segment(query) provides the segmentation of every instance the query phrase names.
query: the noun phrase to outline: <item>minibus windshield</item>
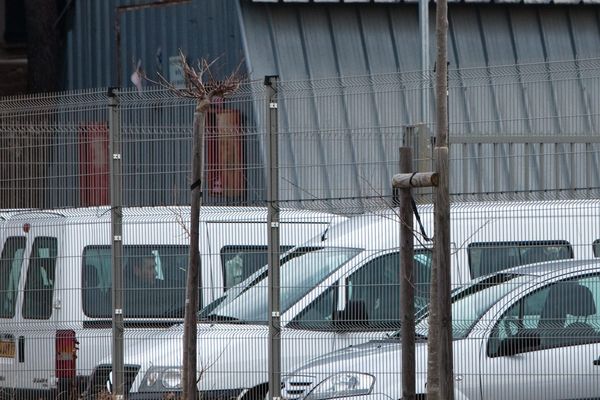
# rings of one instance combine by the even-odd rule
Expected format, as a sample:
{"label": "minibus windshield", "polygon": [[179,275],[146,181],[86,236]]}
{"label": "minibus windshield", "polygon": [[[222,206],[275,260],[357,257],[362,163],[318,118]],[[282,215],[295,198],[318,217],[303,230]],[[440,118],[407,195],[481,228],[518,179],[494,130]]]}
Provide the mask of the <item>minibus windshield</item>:
{"label": "minibus windshield", "polygon": [[[283,261],[280,267],[280,307],[281,313],[286,311],[328,276],[360,253],[361,249],[332,247],[313,249],[300,249],[288,255]],[[266,323],[268,319],[268,278],[262,275],[245,288],[235,287],[228,293],[200,312],[199,319],[202,320],[244,323]]]}

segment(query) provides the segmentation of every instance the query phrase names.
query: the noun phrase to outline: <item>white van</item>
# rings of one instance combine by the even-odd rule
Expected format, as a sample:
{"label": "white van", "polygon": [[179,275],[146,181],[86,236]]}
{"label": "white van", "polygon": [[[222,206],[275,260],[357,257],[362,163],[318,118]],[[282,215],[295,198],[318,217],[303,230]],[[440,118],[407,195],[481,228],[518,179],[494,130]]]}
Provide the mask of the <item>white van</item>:
{"label": "white van", "polygon": [[[16,398],[54,396],[58,387],[81,387],[99,360],[111,351],[112,279],[110,209],[105,207],[56,211],[29,211],[11,215],[4,223],[0,261],[0,390]],[[149,208],[124,208],[122,229],[123,249],[124,305],[125,337],[147,337],[158,330],[182,322],[189,247],[189,207],[153,207]],[[207,207],[201,209],[200,234],[200,303],[207,304],[219,297],[228,288],[248,277],[267,262],[267,208],[231,207]],[[307,211],[282,210],[280,214],[281,250],[285,250],[327,230],[330,225],[346,218],[330,214]],[[138,260],[144,260],[152,268],[146,276],[151,282],[135,287],[131,285],[138,274]]]}
{"label": "white van", "polygon": [[[395,331],[399,328],[400,313],[399,272],[399,220],[391,210],[351,218],[290,252],[281,261],[281,350],[282,373],[288,373],[313,357]],[[454,204],[451,211],[452,271],[452,283],[459,286],[485,274],[529,262],[565,258],[588,258],[593,256],[593,248],[600,237],[600,201],[501,203]],[[266,270],[257,273],[236,290],[225,293],[223,297],[202,310],[198,331],[198,389],[203,400],[227,398],[264,399],[268,385],[268,303]],[[182,337],[184,329],[179,325],[160,332],[142,343],[131,343],[125,347],[125,382],[129,399],[158,399],[181,394]],[[416,233],[414,264],[416,307],[427,304],[431,260],[430,241]],[[109,356],[96,368],[85,394],[92,396],[110,386],[111,360]],[[426,236],[433,235],[432,206],[420,207],[420,216]]]}

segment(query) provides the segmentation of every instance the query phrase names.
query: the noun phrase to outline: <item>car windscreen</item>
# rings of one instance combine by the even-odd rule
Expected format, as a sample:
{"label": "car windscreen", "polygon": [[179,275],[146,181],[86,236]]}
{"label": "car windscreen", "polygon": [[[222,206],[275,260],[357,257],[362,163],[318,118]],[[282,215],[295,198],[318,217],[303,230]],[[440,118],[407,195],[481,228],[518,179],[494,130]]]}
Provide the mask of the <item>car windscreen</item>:
{"label": "car windscreen", "polygon": [[[454,339],[461,339],[465,338],[473,327],[490,308],[503,297],[510,292],[533,279],[533,276],[507,273],[505,274],[501,273],[487,278],[483,280],[468,286],[454,295],[451,306],[452,320],[452,334]],[[428,336],[429,318],[425,317],[416,325],[416,331],[418,335]]]}
{"label": "car windscreen", "polygon": [[[360,253],[361,249],[328,247],[317,249],[299,249],[297,254],[292,254],[280,265],[280,307],[281,313],[286,311],[332,273]],[[264,277],[242,290],[234,290],[235,297],[231,299],[219,299],[217,305],[208,307],[200,313],[200,319],[215,321],[234,321],[248,323],[266,323],[268,319],[268,278]]]}

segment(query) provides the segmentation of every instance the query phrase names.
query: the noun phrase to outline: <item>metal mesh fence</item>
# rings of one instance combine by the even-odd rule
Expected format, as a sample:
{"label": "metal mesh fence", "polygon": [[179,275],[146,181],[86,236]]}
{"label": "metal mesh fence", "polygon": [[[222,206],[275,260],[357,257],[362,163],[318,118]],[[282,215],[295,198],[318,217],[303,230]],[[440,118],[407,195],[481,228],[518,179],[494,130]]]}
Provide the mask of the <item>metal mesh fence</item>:
{"label": "metal mesh fence", "polygon": [[[414,151],[414,171],[433,171],[434,96],[432,72],[277,82],[272,94],[262,82],[244,82],[233,96],[215,101],[204,115],[204,170],[199,242],[198,389],[203,399],[264,399],[270,384],[280,379],[283,399],[322,399],[351,396],[401,398],[400,281],[399,219],[391,182],[399,167],[398,147],[408,144]],[[195,103],[160,88],[142,90],[98,90],[0,99],[0,197],[2,224],[0,266],[0,395],[4,398],[76,397],[97,398],[113,394],[113,302],[118,289],[122,295],[124,328],[123,374],[127,398],[175,398],[181,396],[183,316],[189,251],[192,140]],[[474,399],[594,398],[600,395],[596,374],[600,330],[599,305],[600,205],[598,198],[598,122],[600,59],[449,71],[450,139],[452,321],[456,397]],[[413,280],[417,329],[415,364],[417,394],[425,393],[433,218],[430,189],[415,189]],[[114,238],[111,195],[121,188],[122,234]],[[122,289],[113,275],[114,240],[121,242]],[[270,282],[268,259],[274,254],[280,261],[279,282]],[[276,176],[278,220],[267,209],[274,204],[269,182]],[[272,164],[270,141],[275,136],[279,160]],[[275,339],[270,331],[275,317],[282,328]],[[272,295],[279,289],[279,305],[274,315]],[[115,173],[114,160],[121,161],[121,173]]]}

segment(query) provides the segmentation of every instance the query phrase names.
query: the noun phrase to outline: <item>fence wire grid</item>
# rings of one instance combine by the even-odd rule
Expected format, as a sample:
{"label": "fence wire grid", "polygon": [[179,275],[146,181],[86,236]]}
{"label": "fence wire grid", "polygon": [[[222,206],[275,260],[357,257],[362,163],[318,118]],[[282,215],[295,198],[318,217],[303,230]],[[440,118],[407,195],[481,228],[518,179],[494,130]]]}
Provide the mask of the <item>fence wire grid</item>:
{"label": "fence wire grid", "polygon": [[[399,232],[402,225],[391,181],[399,168],[399,146],[412,147],[415,171],[433,171],[432,150],[436,127],[433,71],[300,81],[244,82],[232,96],[214,102],[203,116],[204,166],[199,244],[200,254],[197,388],[202,399],[258,400],[270,397],[269,350],[269,257],[279,258],[280,369],[275,371],[283,399],[318,400],[343,397],[402,399],[400,283],[411,275],[416,323],[415,379],[417,398],[425,398],[427,374],[428,311],[434,228],[431,189],[415,189],[413,268],[401,269]],[[113,275],[112,190],[120,189],[121,266],[124,331],[124,376],[126,398],[164,399],[182,396],[183,322],[190,241],[190,199],[192,143],[195,103],[156,86],[142,89],[101,89],[0,99],[0,397],[8,399],[45,398],[101,398],[113,395],[113,300],[118,286]],[[600,363],[600,241],[599,158],[600,59],[449,70],[450,157],[452,317],[455,397],[469,399],[555,399],[600,397],[598,370]],[[278,223],[271,224],[269,186],[273,173],[277,178]],[[275,137],[278,161],[270,164],[269,141]],[[277,243],[269,230],[277,229]]]}

